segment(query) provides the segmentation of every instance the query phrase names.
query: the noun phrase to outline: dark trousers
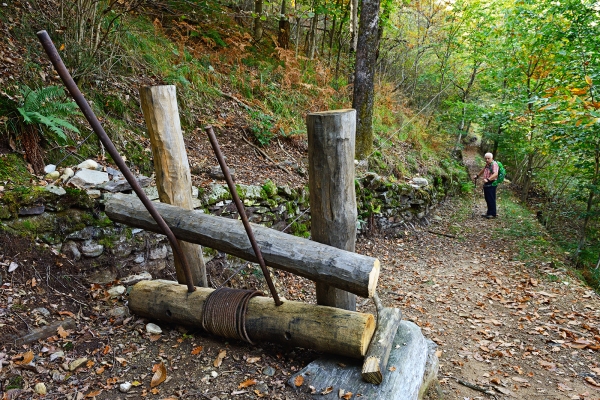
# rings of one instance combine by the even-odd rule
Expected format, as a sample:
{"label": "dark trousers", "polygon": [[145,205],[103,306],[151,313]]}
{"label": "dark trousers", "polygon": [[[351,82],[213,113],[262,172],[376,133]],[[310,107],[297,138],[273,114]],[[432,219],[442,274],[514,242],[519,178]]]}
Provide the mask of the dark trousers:
{"label": "dark trousers", "polygon": [[497,186],[493,186],[492,184],[484,184],[483,189],[484,193],[484,197],[487,205],[487,215],[495,216],[497,215],[496,204],[496,192]]}

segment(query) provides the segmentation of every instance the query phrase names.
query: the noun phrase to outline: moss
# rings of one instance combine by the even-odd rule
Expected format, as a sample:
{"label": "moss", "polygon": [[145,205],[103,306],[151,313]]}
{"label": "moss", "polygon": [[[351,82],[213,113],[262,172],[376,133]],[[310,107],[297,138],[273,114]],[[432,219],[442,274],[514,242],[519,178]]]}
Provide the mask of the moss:
{"label": "moss", "polygon": [[266,202],[269,208],[273,209],[277,207],[279,204],[279,202],[273,199],[267,199]]}
{"label": "moss", "polygon": [[236,191],[240,199],[244,200],[247,196],[247,189],[246,187],[239,184],[236,184],[235,187],[236,187]]}
{"label": "moss", "polygon": [[289,201],[284,204],[288,216],[292,216],[295,215],[296,211],[296,206],[295,202],[291,201]]}
{"label": "moss", "polygon": [[31,175],[27,169],[25,160],[19,154],[8,154],[0,156],[0,181],[9,181],[15,184],[27,184],[31,178]]}
{"label": "moss", "polygon": [[276,195],[277,195],[278,191],[277,186],[269,179],[268,178],[262,186],[262,188],[265,192],[268,198],[270,198]]}
{"label": "moss", "polygon": [[5,388],[7,391],[11,389],[23,389],[24,385],[24,380],[20,375],[16,375],[9,379],[8,383]]}
{"label": "moss", "polygon": [[291,224],[290,229],[291,233],[296,236],[308,238],[310,235],[308,224],[304,222],[298,221],[296,221]]}

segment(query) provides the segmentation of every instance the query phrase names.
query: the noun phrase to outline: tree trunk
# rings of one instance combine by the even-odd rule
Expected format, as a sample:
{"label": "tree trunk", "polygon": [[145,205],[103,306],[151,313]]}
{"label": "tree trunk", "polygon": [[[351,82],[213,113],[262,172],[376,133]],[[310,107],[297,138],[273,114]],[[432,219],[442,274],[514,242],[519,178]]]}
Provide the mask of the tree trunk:
{"label": "tree trunk", "polygon": [[[357,210],[354,181],[354,151],[356,114],[355,110],[339,110],[308,114],[307,119],[309,172],[309,186],[311,213],[311,235],[313,240],[352,252],[355,251]],[[356,296],[332,287],[324,282],[316,282],[317,304],[341,308],[354,311],[356,307]]]}
{"label": "tree trunk", "polygon": [[[285,300],[282,305],[276,306],[271,298],[259,296],[250,299],[245,318],[245,325],[248,336],[252,341],[267,341],[281,343],[290,346],[297,346],[354,358],[362,358],[365,354],[375,329],[375,323],[373,315]],[[171,281],[155,280],[141,282],[135,285],[129,295],[129,306],[132,312],[139,316],[161,320],[173,324],[182,324],[201,328],[205,300],[214,290],[200,287],[194,293],[188,293],[186,287]]]}
{"label": "tree trunk", "polygon": [[354,52],[357,50],[357,46],[359,33],[359,27],[358,10],[359,0],[350,0],[349,4],[350,8],[350,32],[351,36],[350,47],[350,52]]}
{"label": "tree trunk", "polygon": [[258,41],[262,38],[263,30],[263,23],[262,19],[263,7],[263,0],[254,0],[254,11],[255,15],[254,18],[253,37],[254,41]]}
{"label": "tree trunk", "polygon": [[290,24],[289,20],[287,16],[287,12],[286,8],[287,8],[286,0],[282,0],[281,7],[281,14],[279,22],[278,42],[278,46],[284,49],[289,49],[290,29]]}
{"label": "tree trunk", "polygon": [[373,147],[373,129],[372,125],[374,96],[374,76],[378,50],[379,46],[379,16],[380,0],[363,0],[360,18],[360,23],[356,56],[355,76],[353,92],[353,107],[357,112],[356,149],[356,158],[360,160],[364,159],[370,155]]}
{"label": "tree trunk", "polygon": [[597,143],[595,150],[595,157],[594,174],[592,178],[592,187],[589,193],[586,207],[586,211],[583,224],[579,233],[578,244],[575,256],[575,264],[578,265],[580,258],[580,254],[585,244],[586,234],[587,228],[589,224],[591,218],[591,214],[595,193],[598,189],[599,178],[600,172],[600,147]]}
{"label": "tree trunk", "polygon": [[[192,210],[193,206],[191,191],[192,187],[191,175],[180,123],[177,103],[175,86],[167,86],[141,87],[140,94],[142,109],[150,137],[156,176],[156,182],[161,202]],[[182,241],[178,241],[180,247],[189,266],[194,285],[208,287],[205,265],[203,259],[202,249],[199,245]],[[175,267],[178,282],[185,283],[185,273],[180,259],[175,254]]]}
{"label": "tree trunk", "polygon": [[524,177],[523,187],[523,191],[521,197],[522,201],[525,202],[527,201],[528,195],[530,188],[532,180],[532,176],[533,162],[534,155],[533,153],[529,153],[527,157],[527,164]]}

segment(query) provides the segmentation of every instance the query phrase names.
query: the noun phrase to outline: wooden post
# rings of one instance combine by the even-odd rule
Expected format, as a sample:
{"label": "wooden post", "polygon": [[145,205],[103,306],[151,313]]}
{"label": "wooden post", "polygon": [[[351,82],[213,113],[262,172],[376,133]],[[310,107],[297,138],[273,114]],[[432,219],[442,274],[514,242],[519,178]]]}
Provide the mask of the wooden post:
{"label": "wooden post", "polygon": [[[179,118],[175,85],[144,87],[140,88],[140,95],[142,108],[151,141],[158,193],[161,202],[192,210],[193,206],[191,192],[191,175]],[[201,246],[186,242],[178,241],[191,269],[192,278],[195,286],[208,286],[206,272]],[[175,266],[178,283],[185,283],[185,276],[179,260],[175,256]]]}
{"label": "wooden post", "polygon": [[[307,116],[310,204],[311,210],[311,235],[313,240],[352,252],[355,250],[357,211],[354,182],[354,167],[356,111],[352,109],[312,113]],[[317,304],[356,311],[356,295],[335,288],[321,282],[316,282]]]}

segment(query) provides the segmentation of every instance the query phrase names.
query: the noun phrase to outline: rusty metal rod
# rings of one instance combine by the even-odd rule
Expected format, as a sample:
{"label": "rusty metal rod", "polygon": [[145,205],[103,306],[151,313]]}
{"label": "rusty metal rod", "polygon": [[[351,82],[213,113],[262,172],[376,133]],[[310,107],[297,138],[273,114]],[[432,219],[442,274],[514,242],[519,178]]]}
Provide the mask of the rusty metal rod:
{"label": "rusty metal rod", "polygon": [[43,30],[36,33],[38,38],[57,72],[62,80],[65,86],[79,107],[104,146],[132,188],[168,239],[176,255],[179,259],[184,271],[188,292],[195,292],[195,287],[193,282],[190,268],[176,238],[171,230],[150,201],[118,152],[116,148],[106,133],[89,105],[75,83],[63,62],[47,32]]}
{"label": "rusty metal rod", "polygon": [[257,258],[262,271],[270,291],[274,299],[276,306],[280,306],[282,303],[273,284],[269,271],[268,271],[260,249],[253,234],[253,232],[245,212],[244,207],[237,193],[236,188],[224,159],[212,127],[209,124],[205,129],[216,157],[218,161],[238,211],[250,242]]}

